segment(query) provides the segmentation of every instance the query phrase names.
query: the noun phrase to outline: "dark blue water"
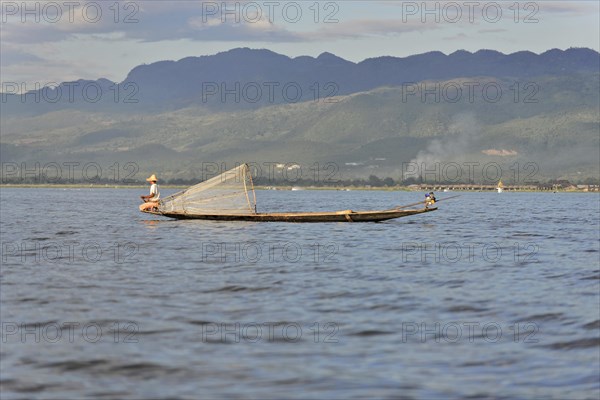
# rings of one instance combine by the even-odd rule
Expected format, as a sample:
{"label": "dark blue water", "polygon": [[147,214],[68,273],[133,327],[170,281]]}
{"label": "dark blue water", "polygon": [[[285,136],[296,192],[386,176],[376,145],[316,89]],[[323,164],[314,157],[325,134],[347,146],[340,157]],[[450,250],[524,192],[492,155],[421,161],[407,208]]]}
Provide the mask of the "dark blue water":
{"label": "dark blue water", "polygon": [[[597,399],[600,395],[600,240],[599,236],[600,198],[597,194],[465,193],[458,199],[441,202],[437,212],[380,223],[348,224],[233,223],[166,220],[137,213],[138,196],[146,190],[80,189],[1,189],[1,398],[342,398],[557,398]],[[258,191],[260,211],[376,209],[420,201],[422,194],[367,191]]]}

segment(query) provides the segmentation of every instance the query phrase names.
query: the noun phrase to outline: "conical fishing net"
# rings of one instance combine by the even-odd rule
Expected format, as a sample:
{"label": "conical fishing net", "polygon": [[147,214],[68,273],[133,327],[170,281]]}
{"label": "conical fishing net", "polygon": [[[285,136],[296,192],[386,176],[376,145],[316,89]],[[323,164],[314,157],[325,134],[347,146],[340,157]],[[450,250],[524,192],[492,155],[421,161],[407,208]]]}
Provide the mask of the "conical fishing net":
{"label": "conical fishing net", "polygon": [[250,170],[247,164],[243,164],[206,181],[202,182],[187,189],[165,198],[159,202],[159,212],[166,212],[219,215],[232,214],[238,215],[243,214],[254,214],[256,210],[256,199]]}

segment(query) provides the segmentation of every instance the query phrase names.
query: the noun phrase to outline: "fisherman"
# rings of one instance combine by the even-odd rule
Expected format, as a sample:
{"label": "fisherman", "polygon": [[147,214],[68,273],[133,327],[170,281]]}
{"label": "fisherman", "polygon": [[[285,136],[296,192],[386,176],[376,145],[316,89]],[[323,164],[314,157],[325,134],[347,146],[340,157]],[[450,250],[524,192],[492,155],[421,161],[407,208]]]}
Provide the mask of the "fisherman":
{"label": "fisherman", "polygon": [[435,204],[436,200],[436,199],[433,192],[429,192],[431,193],[425,194],[425,208],[427,208],[431,205]]}
{"label": "fisherman", "polygon": [[158,210],[160,194],[158,185],[157,184],[158,179],[155,174],[153,174],[145,180],[151,183],[150,191],[150,195],[144,195],[140,196],[144,203],[139,206],[140,211],[156,211]]}

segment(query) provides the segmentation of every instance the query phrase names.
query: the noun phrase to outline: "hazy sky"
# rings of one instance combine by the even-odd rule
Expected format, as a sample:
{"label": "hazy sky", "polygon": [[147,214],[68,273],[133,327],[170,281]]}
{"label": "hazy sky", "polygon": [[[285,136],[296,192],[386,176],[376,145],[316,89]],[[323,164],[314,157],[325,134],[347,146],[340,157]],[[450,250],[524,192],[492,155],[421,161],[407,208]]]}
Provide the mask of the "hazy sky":
{"label": "hazy sky", "polygon": [[600,23],[599,1],[497,1],[427,1],[283,1],[118,1],[1,1],[1,81],[43,85],[67,80],[107,78],[118,82],[123,80],[131,69],[137,65],[166,59],[175,60],[190,56],[213,54],[237,47],[265,48],[293,57],[300,55],[316,56],[323,52],[330,52],[352,61],[384,55],[403,56],[437,50],[448,54],[460,49],[471,51],[493,49],[506,53],[528,50],[539,53],[552,48],[587,47],[599,50]]}

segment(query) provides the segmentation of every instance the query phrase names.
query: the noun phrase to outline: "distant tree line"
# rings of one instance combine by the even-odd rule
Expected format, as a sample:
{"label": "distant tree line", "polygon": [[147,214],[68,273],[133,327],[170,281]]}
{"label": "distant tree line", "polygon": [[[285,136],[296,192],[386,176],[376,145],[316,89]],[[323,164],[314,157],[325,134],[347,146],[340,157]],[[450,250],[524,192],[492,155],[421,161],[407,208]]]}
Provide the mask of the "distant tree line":
{"label": "distant tree line", "polygon": [[[256,177],[253,182],[257,186],[293,186],[306,187],[310,186],[329,187],[392,187],[425,184],[444,186],[450,186],[458,184],[481,184],[481,182],[448,182],[430,181],[412,177],[405,179],[394,179],[390,177],[381,178],[370,174],[368,178],[338,179],[324,179],[320,180],[308,179],[287,180],[274,178]],[[146,182],[141,180],[117,180],[109,178],[80,179],[46,178],[42,175],[33,177],[0,177],[0,184],[10,184],[33,185],[39,184],[52,185],[66,185],[70,184],[87,185],[101,185],[138,186]],[[516,185],[526,185],[542,187],[554,186],[565,187],[573,185],[600,185],[600,179],[596,177],[589,177],[584,179],[573,182],[567,180],[553,179],[545,181],[521,182]],[[176,178],[172,179],[161,179],[160,184],[167,185],[189,186],[199,183],[198,179],[191,179]],[[497,182],[486,182],[485,184],[494,184]],[[505,183],[511,185],[510,181]]]}

